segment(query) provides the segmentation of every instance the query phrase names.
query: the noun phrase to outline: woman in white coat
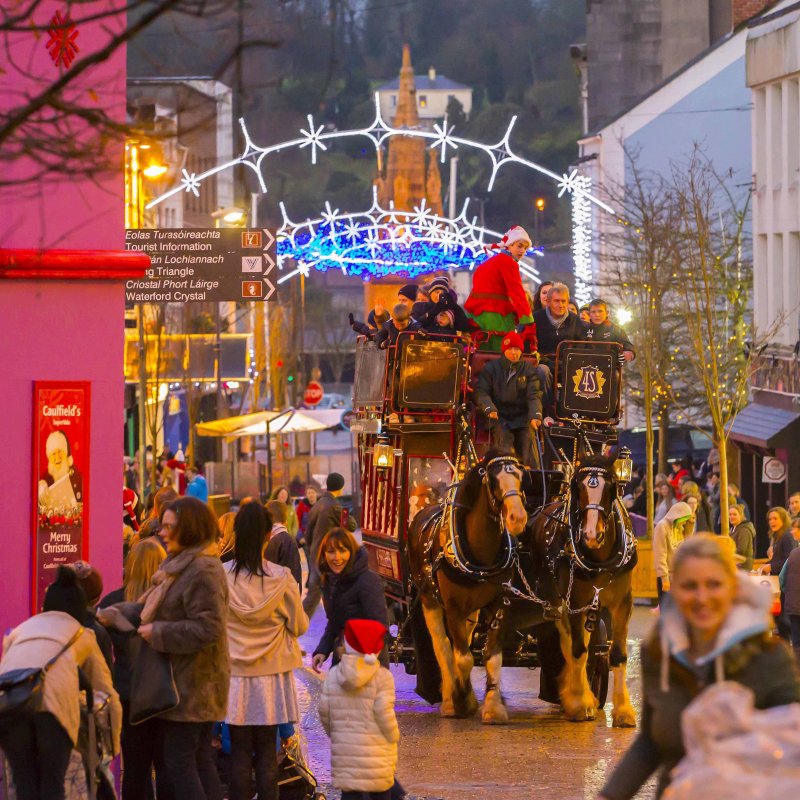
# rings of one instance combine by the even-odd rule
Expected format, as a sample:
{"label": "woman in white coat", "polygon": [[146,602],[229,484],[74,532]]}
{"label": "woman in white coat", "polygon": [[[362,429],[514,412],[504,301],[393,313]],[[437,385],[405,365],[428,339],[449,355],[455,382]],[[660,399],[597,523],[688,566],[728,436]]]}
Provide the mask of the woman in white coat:
{"label": "woman in white coat", "polygon": [[340,662],[331,669],[323,686],[319,709],[322,724],[331,739],[333,785],[342,791],[342,800],[361,800],[363,793],[373,800],[390,800],[397,762],[397,745],[400,735],[394,711],[395,689],[392,674],[377,661],[384,644],[386,626],[373,620],[349,620],[345,627],[344,638],[345,652]]}
{"label": "woman in white coat", "polygon": [[44,678],[40,709],[31,714],[24,714],[0,726],[0,745],[8,758],[16,787],[16,800],[62,800],[65,796],[65,778],[72,750],[76,746],[80,724],[79,685],[78,668],[82,670],[94,690],[108,694],[114,753],[119,752],[122,711],[110,672],[92,631],[81,624],[87,614],[87,602],[74,571],[60,566],[56,578],[46,592],[42,612],[21,623],[4,638],[0,675],[19,669],[42,668],[57,656]]}

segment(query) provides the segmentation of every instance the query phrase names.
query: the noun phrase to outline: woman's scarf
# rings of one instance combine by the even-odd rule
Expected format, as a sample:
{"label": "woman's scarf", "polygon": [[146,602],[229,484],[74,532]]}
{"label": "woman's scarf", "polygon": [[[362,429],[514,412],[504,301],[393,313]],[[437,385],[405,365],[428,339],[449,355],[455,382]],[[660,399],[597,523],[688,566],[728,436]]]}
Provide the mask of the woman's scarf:
{"label": "woman's scarf", "polygon": [[144,604],[141,615],[141,624],[152,623],[169,589],[181,573],[197,558],[204,555],[216,557],[216,542],[210,545],[184,549],[175,555],[168,557],[154,574],[151,581],[151,585],[138,601]]}

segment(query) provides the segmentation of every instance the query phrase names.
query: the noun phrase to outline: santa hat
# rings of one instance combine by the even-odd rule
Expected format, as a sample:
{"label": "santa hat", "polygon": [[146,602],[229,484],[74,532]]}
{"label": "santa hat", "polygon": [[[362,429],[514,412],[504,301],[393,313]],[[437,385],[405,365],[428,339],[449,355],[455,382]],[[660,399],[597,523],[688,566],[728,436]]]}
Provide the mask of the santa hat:
{"label": "santa hat", "polygon": [[503,236],[498,243],[483,248],[488,251],[496,251],[504,249],[518,241],[523,240],[529,242],[533,241],[526,231],[520,226],[512,226]]}
{"label": "santa hat", "polygon": [[523,341],[519,334],[515,332],[510,332],[502,339],[501,349],[504,354],[508,349],[513,348],[523,349]]}
{"label": "santa hat", "polygon": [[123,487],[123,512],[129,516],[131,526],[135,531],[139,531],[139,524],[135,512],[136,505],[138,504],[138,496],[133,490],[127,487]]}
{"label": "santa hat", "polygon": [[353,619],[346,622],[344,634],[345,651],[351,654],[363,655],[365,663],[372,664],[377,663],[377,657],[384,647],[386,634],[388,630],[383,624],[374,620],[362,619]]}

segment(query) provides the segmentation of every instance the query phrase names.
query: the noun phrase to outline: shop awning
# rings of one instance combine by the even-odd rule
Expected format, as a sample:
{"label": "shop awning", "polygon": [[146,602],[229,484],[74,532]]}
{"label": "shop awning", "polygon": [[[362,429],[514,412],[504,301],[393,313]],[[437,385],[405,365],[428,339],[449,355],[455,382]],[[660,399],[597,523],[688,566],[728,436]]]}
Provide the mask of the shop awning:
{"label": "shop awning", "polygon": [[195,424],[197,435],[204,436],[235,438],[254,435],[267,435],[267,423],[269,423],[269,435],[322,431],[339,425],[342,414],[342,410],[298,410],[290,408],[284,411],[266,411]]}
{"label": "shop awning", "polygon": [[800,442],[800,411],[792,411],[766,405],[762,403],[754,402],[747,405],[737,416],[730,430],[730,440],[767,449],[795,446]]}

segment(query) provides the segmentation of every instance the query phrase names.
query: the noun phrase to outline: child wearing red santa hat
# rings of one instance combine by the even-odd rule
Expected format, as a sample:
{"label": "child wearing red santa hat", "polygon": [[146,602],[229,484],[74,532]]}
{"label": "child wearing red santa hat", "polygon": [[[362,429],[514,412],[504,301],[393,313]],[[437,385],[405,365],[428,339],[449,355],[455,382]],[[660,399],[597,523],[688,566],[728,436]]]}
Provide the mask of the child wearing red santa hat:
{"label": "child wearing red santa hat", "polygon": [[383,649],[387,628],[375,620],[353,619],[346,623],[344,635],[345,652],[340,662],[330,670],[323,687],[318,711],[324,728],[331,740],[333,785],[342,791],[342,800],[360,800],[364,794],[372,800],[393,800],[404,796],[403,790],[394,778],[397,761],[397,745],[400,735],[394,711],[395,689],[391,673],[379,664],[378,655]]}

